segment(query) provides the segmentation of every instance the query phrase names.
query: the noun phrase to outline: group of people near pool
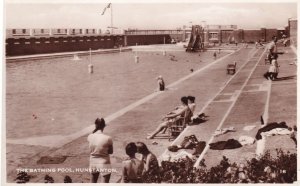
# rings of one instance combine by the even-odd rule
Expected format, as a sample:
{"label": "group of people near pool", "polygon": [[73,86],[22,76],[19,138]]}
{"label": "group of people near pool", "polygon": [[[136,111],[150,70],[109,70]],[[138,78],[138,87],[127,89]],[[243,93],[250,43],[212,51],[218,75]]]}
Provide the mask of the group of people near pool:
{"label": "group of people near pool", "polygon": [[[103,118],[100,119],[98,117],[95,121],[95,129],[92,134],[89,135],[88,138],[90,153],[90,158],[89,167],[91,171],[91,183],[97,183],[100,176],[100,182],[109,183],[111,175],[111,171],[104,171],[112,169],[111,164],[110,158],[110,154],[113,154],[113,142],[111,137],[103,133],[104,129],[106,125]],[[122,177],[121,182],[128,183],[138,183],[142,182],[142,176],[145,174],[153,174],[158,173],[159,166],[158,161],[156,157],[147,147],[143,142],[129,142],[125,148],[125,152],[128,156],[128,158],[122,162],[123,167],[122,170]],[[141,159],[136,158],[136,153],[141,154]]]}
{"label": "group of people near pool", "polygon": [[185,119],[184,125],[190,122],[196,107],[195,101],[195,97],[193,96],[183,96],[185,97],[181,97],[181,105],[177,106],[174,110],[165,115],[165,116],[163,119],[164,122],[160,123],[156,129],[151,133],[148,134],[147,139],[153,139],[156,135],[160,133],[160,132],[165,133],[166,131],[170,126],[170,125],[174,120],[175,119],[179,117],[184,117]]}
{"label": "group of people near pool", "polygon": [[269,79],[273,81],[274,80],[278,79],[279,67],[280,67],[277,60],[278,58],[278,54],[283,54],[282,52],[278,52],[277,49],[277,44],[278,38],[275,36],[273,36],[272,39],[273,40],[270,44],[268,48],[267,60],[269,61],[270,65],[269,69],[268,70],[264,75],[265,78],[269,80]]}
{"label": "group of people near pool", "polygon": [[[91,171],[91,182],[94,183],[98,182],[99,179],[101,182],[108,183],[110,179],[111,173],[110,171],[100,171],[103,170],[107,170],[112,169],[111,165],[110,156],[113,152],[113,141],[111,137],[103,133],[104,129],[106,126],[105,120],[102,117],[101,119],[97,118],[95,121],[95,128],[92,134],[89,135],[87,139],[89,143],[90,154],[89,167]],[[158,176],[159,170],[159,165],[157,157],[153,154],[143,142],[131,142],[126,145],[125,149],[125,153],[128,155],[127,159],[122,162],[122,177],[121,182],[128,183],[141,183],[142,181],[143,175],[147,174],[153,176]],[[165,117],[166,121],[165,121],[158,126],[156,130],[151,133],[146,139],[151,139],[155,137],[159,132],[164,131],[164,132],[168,129],[170,121],[173,118],[185,116],[191,121],[192,116],[196,106],[195,101],[195,97],[191,96],[185,96],[181,98],[181,105],[175,108],[172,112],[168,113]],[[136,158],[136,153],[140,154],[141,158]],[[159,181],[159,178],[155,179]]]}

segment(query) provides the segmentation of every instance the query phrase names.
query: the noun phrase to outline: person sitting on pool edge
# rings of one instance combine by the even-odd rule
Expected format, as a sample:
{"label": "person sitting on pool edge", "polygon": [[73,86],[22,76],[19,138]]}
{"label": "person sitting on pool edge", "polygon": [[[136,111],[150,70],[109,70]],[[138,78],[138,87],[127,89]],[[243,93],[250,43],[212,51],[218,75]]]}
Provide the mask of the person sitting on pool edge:
{"label": "person sitting on pool edge", "polygon": [[[191,111],[189,107],[188,106],[188,98],[184,96],[185,97],[181,97],[181,101],[182,105],[178,107],[177,108],[177,109],[167,114],[164,118],[165,119],[167,119],[168,120],[164,122],[159,125],[154,132],[153,132],[146,138],[148,139],[152,139],[159,133],[165,129],[168,128],[169,124],[171,121],[171,119],[173,119],[177,117],[181,117],[188,116],[188,122],[190,122],[191,118]],[[187,112],[189,113],[186,113]]]}

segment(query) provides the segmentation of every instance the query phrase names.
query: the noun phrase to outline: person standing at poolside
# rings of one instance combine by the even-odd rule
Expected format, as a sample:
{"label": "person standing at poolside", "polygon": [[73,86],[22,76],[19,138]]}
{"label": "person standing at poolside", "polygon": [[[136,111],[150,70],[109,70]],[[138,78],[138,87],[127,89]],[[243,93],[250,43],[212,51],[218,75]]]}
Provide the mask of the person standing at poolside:
{"label": "person standing at poolside", "polygon": [[277,51],[277,40],[278,40],[276,36],[273,36],[272,38],[272,42],[269,44],[268,49],[268,58],[271,64],[273,57],[274,59],[274,55],[277,54],[278,54]]}
{"label": "person standing at poolside", "polygon": [[165,83],[161,75],[157,77],[158,86],[158,90],[160,91],[164,91],[165,89]]}
{"label": "person standing at poolside", "polygon": [[213,55],[214,59],[218,58],[217,57],[217,53],[215,51]]}
{"label": "person standing at poolside", "polygon": [[264,74],[264,77],[267,79],[276,80],[279,72],[279,66],[277,60],[278,56],[276,53],[272,56],[271,63],[271,64],[268,71]]}
{"label": "person standing at poolside", "polygon": [[278,78],[277,77],[279,72],[279,66],[277,61],[278,55],[279,54],[283,54],[277,51],[277,40],[278,40],[276,36],[274,36],[272,37],[273,41],[269,44],[268,49],[268,60],[269,60],[271,65],[268,72],[265,73],[264,76],[267,79],[271,78],[269,79],[273,80]]}
{"label": "person standing at poolside", "polygon": [[95,121],[95,128],[92,134],[89,135],[87,139],[89,143],[90,155],[91,182],[93,183],[97,183],[99,176],[100,175],[101,175],[100,179],[102,183],[109,183],[110,178],[111,174],[110,171],[106,171],[110,169],[111,169],[110,154],[113,154],[113,142],[111,137],[107,135],[104,134],[103,131],[106,125],[104,120],[102,117],[101,119],[97,118]]}
{"label": "person standing at poolside", "polygon": [[271,62],[271,64],[269,68],[269,72],[271,75],[271,80],[273,80],[277,79],[277,78],[279,71],[279,65],[277,60],[278,56],[277,53],[275,53],[272,58],[273,58]]}

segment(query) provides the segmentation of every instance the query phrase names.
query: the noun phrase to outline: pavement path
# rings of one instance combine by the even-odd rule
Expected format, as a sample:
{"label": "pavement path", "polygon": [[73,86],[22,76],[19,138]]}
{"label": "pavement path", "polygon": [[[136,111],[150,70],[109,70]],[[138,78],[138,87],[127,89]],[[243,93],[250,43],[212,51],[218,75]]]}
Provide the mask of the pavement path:
{"label": "pavement path", "polygon": [[[238,140],[240,136],[246,136],[254,138],[258,129],[262,127],[260,120],[260,116],[263,116],[265,123],[272,122],[278,122],[285,121],[289,127],[296,125],[296,91],[296,67],[293,63],[293,61],[296,56],[289,48],[279,48],[282,50],[286,50],[285,54],[279,57],[278,62],[280,66],[279,80],[275,81],[267,80],[261,75],[268,70],[268,65],[265,65],[264,58],[265,54],[257,53],[257,55],[262,55],[258,60],[255,57],[250,60],[256,61],[256,64],[246,80],[244,86],[239,91],[239,96],[235,97],[233,105],[228,114],[220,124],[223,128],[234,127],[237,132],[230,132],[216,137],[212,137],[210,142],[225,141],[229,139],[234,139]],[[195,165],[199,165],[200,160],[204,157],[207,167],[215,166],[221,161],[223,156],[226,156],[232,162],[243,163],[247,160],[254,158],[268,150],[274,155],[276,155],[276,149],[282,149],[282,150],[296,153],[295,143],[291,140],[289,135],[279,135],[277,136],[271,136],[258,141],[252,145],[244,146],[242,148],[231,150],[212,150],[207,147],[198,160]],[[255,128],[249,131],[243,129],[247,126],[254,126]]]}

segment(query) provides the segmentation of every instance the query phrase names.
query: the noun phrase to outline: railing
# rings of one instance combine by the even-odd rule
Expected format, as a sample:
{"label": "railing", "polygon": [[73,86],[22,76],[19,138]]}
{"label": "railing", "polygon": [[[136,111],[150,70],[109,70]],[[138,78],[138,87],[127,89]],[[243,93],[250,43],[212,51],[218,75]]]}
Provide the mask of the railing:
{"label": "railing", "polygon": [[182,30],[128,30],[130,31],[125,31],[125,35],[153,35],[168,34],[184,34],[184,31]]}

